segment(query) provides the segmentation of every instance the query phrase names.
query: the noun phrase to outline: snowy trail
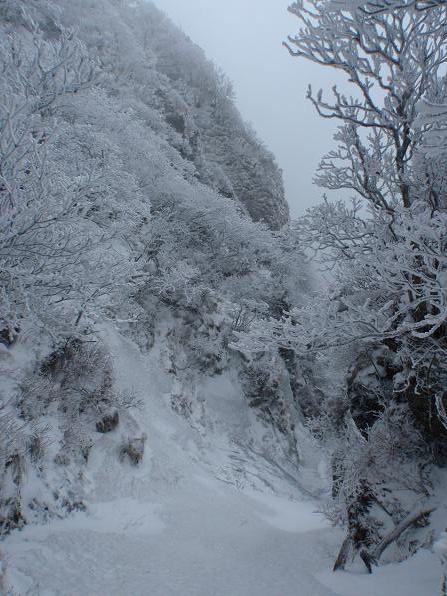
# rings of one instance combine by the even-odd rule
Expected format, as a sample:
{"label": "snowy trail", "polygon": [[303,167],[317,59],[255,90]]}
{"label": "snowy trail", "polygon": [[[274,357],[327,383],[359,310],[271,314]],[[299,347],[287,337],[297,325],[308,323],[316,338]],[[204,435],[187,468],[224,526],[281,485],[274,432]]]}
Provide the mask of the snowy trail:
{"label": "snowy trail", "polygon": [[[8,580],[14,590],[11,594],[45,596],[360,596],[429,596],[438,594],[439,570],[433,557],[423,555],[410,563],[403,574],[400,566],[390,566],[369,577],[364,572],[333,574],[329,571],[341,536],[327,525],[321,514],[315,513],[318,504],[296,494],[296,487],[278,480],[274,492],[266,487],[250,488],[218,480],[216,472],[231,460],[223,434],[215,433],[206,449],[193,440],[190,427],[170,410],[166,398],[172,381],[159,370],[159,353],[149,360],[116,334],[109,333],[108,341],[117,361],[120,384],[124,387],[132,386],[137,394],[146,397],[147,407],[140,413],[139,428],[148,432],[148,449],[141,467],[137,468],[119,462],[110,434],[101,436],[94,447],[86,470],[88,512],[41,526],[30,526],[9,536],[4,544],[8,568]],[[225,405],[221,405],[220,416],[224,416]]]}
{"label": "snowy trail", "polygon": [[[435,595],[438,584],[438,567],[426,557],[409,565],[405,570],[392,566],[371,577],[364,574],[333,574],[329,572],[333,551],[328,545],[331,535],[318,515],[313,514],[308,503],[291,502],[269,495],[248,495],[224,486],[211,486],[198,478],[170,494],[161,506],[132,499],[124,499],[97,505],[90,516],[79,514],[71,519],[55,523],[43,528],[30,528],[8,539],[7,550],[11,565],[11,579],[18,593],[48,596],[334,596],[426,596]],[[293,531],[280,529],[288,520]]]}
{"label": "snowy trail", "polygon": [[[15,584],[23,594],[86,596],[100,595],[205,596],[284,596],[301,595],[330,596],[336,594],[315,579],[314,575],[321,567],[324,558],[323,539],[319,545],[319,529],[299,534],[278,529],[263,519],[271,513],[268,508],[252,498],[227,488],[220,490],[205,486],[196,480],[197,491],[183,487],[181,493],[169,497],[162,507],[147,507],[142,502],[122,501],[98,506],[92,519],[86,519],[84,515],[43,528],[30,529],[8,540],[8,553],[13,565],[11,572]],[[317,517],[315,526],[321,524]]]}

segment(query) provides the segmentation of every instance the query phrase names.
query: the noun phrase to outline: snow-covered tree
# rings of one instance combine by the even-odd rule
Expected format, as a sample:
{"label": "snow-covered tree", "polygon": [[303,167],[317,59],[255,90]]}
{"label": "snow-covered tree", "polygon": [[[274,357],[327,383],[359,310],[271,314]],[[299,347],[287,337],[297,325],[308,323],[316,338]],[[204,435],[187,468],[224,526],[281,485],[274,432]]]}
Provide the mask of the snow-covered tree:
{"label": "snow-covered tree", "polygon": [[298,18],[302,25],[298,35],[289,38],[286,46],[293,57],[301,57],[345,73],[353,92],[353,96],[334,87],[331,99],[326,99],[321,90],[315,95],[310,87],[308,95],[321,117],[339,120],[341,124],[336,137],[340,147],[326,155],[320,166],[316,181],[320,185],[332,190],[349,189],[362,197],[375,209],[391,213],[397,200],[405,207],[409,207],[413,199],[411,195],[414,163],[413,157],[426,130],[417,121],[417,105],[427,92],[437,87],[446,58],[444,48],[447,38],[447,28],[443,25],[445,8],[439,8],[423,13],[400,11],[370,15],[357,11],[326,11],[325,3],[316,0],[308,3],[301,2],[293,3],[288,10]]}
{"label": "snow-covered tree", "polygon": [[[328,295],[316,297],[307,305],[294,309],[286,323],[263,323],[258,331],[259,345],[273,340],[303,355],[316,354],[327,370],[322,386],[327,397],[315,424],[338,435],[334,477],[335,485],[347,481],[347,491],[336,491],[349,531],[338,561],[346,561],[347,544],[366,552],[362,555],[368,567],[379,544],[389,544],[380,513],[373,513],[382,491],[390,491],[400,504],[396,512],[393,539],[409,528],[404,523],[414,504],[399,497],[402,487],[393,486],[377,471],[375,479],[364,475],[354,483],[347,478],[361,470],[366,445],[375,461],[386,460],[385,445],[373,438],[383,432],[386,414],[392,412],[396,433],[396,448],[401,450],[402,471],[417,461],[424,466],[423,453],[410,453],[404,422],[409,419],[435,457],[446,450],[445,395],[446,306],[447,234],[445,168],[442,149],[427,155],[427,147],[434,146],[443,111],[434,107],[430,116],[422,107],[441,105],[445,102],[444,85],[445,46],[447,39],[445,7],[441,4],[426,10],[395,6],[389,11],[315,0],[294,2],[289,9],[300,21],[300,30],[285,43],[290,54],[346,74],[347,88],[333,87],[330,99],[310,88],[307,95],[321,117],[338,120],[337,147],[323,158],[314,181],[329,192],[348,191],[352,196],[351,203],[326,199],[322,204],[309,210],[297,225],[302,241],[332,273]],[[418,501],[418,488],[414,482],[413,501]],[[430,491],[427,481],[421,492]]]}
{"label": "snow-covered tree", "polygon": [[[6,343],[12,341],[29,314],[37,324],[43,324],[46,317],[52,318],[52,307],[63,308],[69,303],[74,322],[91,297],[104,291],[108,274],[101,276],[101,269],[113,267],[113,259],[108,256],[104,246],[99,249],[97,225],[86,216],[88,209],[89,176],[94,165],[87,163],[72,177],[60,168],[60,155],[68,131],[58,113],[62,99],[80,92],[91,84],[94,76],[94,65],[86,56],[79,42],[73,40],[70,32],[61,32],[58,41],[48,42],[38,32],[20,37],[4,30],[0,38],[2,57],[0,140],[0,217],[2,233],[0,248],[2,263],[2,336]],[[98,269],[94,277],[90,275],[87,262],[97,258]]]}

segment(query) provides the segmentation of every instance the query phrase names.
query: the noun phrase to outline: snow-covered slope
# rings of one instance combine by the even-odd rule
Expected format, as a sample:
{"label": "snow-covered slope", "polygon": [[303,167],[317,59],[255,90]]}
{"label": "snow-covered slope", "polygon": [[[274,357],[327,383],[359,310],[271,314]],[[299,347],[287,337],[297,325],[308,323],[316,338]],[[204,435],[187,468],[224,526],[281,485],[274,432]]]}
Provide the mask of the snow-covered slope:
{"label": "snow-covered slope", "polygon": [[[104,321],[115,322],[146,351],[152,344],[155,326],[167,324],[164,347],[166,368],[171,368],[177,387],[171,406],[187,415],[200,416],[201,402],[192,377],[213,377],[233,369],[234,381],[245,366],[246,377],[270,377],[275,386],[287,376],[284,365],[275,351],[253,370],[229,348],[235,330],[242,330],[258,313],[281,312],[287,302],[297,299],[301,271],[295,234],[287,228],[276,230],[288,221],[280,174],[273,158],[243,122],[233,102],[227,81],[184,34],[174,27],[154,5],[143,1],[89,0],[1,0],[0,9],[0,303],[0,536],[35,519],[83,507],[84,467],[89,459],[95,429],[104,417],[112,417],[107,423],[124,425],[125,413],[134,402],[131,392],[116,387],[108,349],[97,333]],[[292,427],[293,417],[282,402],[274,411],[284,432]],[[267,395],[271,403],[281,393],[275,389]],[[143,437],[130,436],[142,447]]]}
{"label": "snow-covered slope", "polygon": [[76,0],[58,0],[61,21],[66,27],[74,28],[91,53],[97,57],[103,69],[112,76],[107,82],[122,101],[131,106],[132,111],[149,130],[149,136],[154,133],[169,144],[172,164],[179,172],[187,166],[195,178],[221,194],[241,203],[253,220],[265,222],[270,228],[279,229],[289,221],[289,209],[284,194],[282,176],[272,153],[265,147],[252,128],[244,122],[235,105],[231,82],[206,57],[202,49],[196,45],[182,32],[151,2],[121,3],[110,0]]}
{"label": "snow-covered slope", "polygon": [[[294,313],[311,285],[296,226],[289,226],[280,173],[272,157],[236,112],[229,81],[150,3],[139,0],[0,0],[0,445],[0,534],[4,555],[0,559],[0,591],[23,595],[259,595],[426,596],[433,590],[440,574],[435,557],[426,551],[408,564],[379,570],[371,579],[362,571],[333,576],[329,571],[343,536],[328,526],[320,512],[333,477],[322,447],[304,427],[341,414],[323,399],[324,370],[307,340],[300,349],[280,339],[285,320],[301,335],[303,327]],[[427,526],[418,545],[430,544]],[[446,510],[439,506],[439,529]],[[325,388],[332,398],[333,382]]]}
{"label": "snow-covered slope", "polygon": [[[88,489],[85,500],[89,508],[62,520],[54,520],[45,525],[30,526],[9,536],[3,546],[7,594],[52,596],[374,596],[428,596],[436,593],[440,571],[436,557],[427,552],[402,565],[389,566],[368,577],[361,568],[349,573],[334,574],[329,571],[341,535],[328,526],[319,510],[318,494],[325,485],[324,464],[312,450],[311,442],[302,431],[303,462],[295,479],[269,462],[269,433],[251,414],[229,378],[223,379],[208,391],[202,421],[189,421],[173,412],[170,403],[174,378],[164,371],[158,341],[149,355],[142,355],[136,346],[109,327],[101,331],[113,355],[118,382],[122,388],[132,389],[144,403],[136,419],[129,415],[114,432],[103,435],[98,433],[85,472]],[[146,455],[139,468],[135,468],[117,457],[114,434],[134,432],[147,432]],[[258,451],[264,439],[264,453]]]}

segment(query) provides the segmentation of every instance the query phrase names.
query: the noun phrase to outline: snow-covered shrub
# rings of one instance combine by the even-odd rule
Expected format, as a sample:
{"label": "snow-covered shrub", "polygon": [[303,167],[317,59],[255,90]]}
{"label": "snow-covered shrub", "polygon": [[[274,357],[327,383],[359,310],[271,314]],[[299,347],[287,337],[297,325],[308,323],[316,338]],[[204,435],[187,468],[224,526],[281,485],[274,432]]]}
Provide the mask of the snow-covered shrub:
{"label": "snow-covered shrub", "polygon": [[[5,354],[5,365],[10,360],[15,372],[15,382],[9,381],[9,401],[2,392],[3,403],[0,415],[0,531],[5,533],[33,520],[45,520],[54,515],[65,515],[72,511],[85,508],[84,502],[83,471],[99,432],[104,432],[119,424],[121,411],[138,406],[133,394],[125,395],[117,392],[114,386],[114,374],[111,358],[104,345],[92,336],[80,336],[64,341],[58,349],[48,352],[46,357],[35,359],[36,369],[25,372],[14,366],[14,355]],[[17,378],[17,371],[24,378]]]}
{"label": "snow-covered shrub", "polygon": [[99,418],[107,411],[120,405],[120,397],[116,394],[113,384],[113,369],[110,357],[103,346],[97,341],[75,337],[69,339],[58,349],[54,351],[41,362],[39,372],[30,376],[22,383],[19,405],[21,413],[26,419],[32,419],[39,415],[44,415],[51,408],[56,408],[69,418],[77,419],[80,415],[86,414],[91,418]]}
{"label": "snow-covered shrub", "polygon": [[2,264],[2,333],[10,342],[15,334],[37,327],[54,338],[69,327],[75,327],[88,310],[93,299],[103,296],[116,270],[122,269],[109,241],[113,233],[105,234],[98,221],[88,217],[91,193],[96,191],[91,179],[94,163],[78,154],[78,161],[68,160],[67,141],[73,134],[60,115],[60,104],[91,85],[94,77],[94,62],[86,55],[85,48],[68,32],[61,32],[56,40],[46,40],[36,29],[20,36],[16,31],[10,34],[3,26],[0,37],[2,60],[0,90],[2,98],[0,109],[0,218],[2,233],[0,244]]}
{"label": "snow-covered shrub", "polygon": [[431,510],[428,504],[432,489],[430,469],[430,455],[425,442],[411,421],[411,416],[407,407],[391,405],[383,410],[373,423],[361,433],[348,412],[345,416],[345,422],[339,429],[332,458],[332,499],[327,506],[326,513],[333,524],[343,524],[347,529],[347,535],[336,561],[335,568],[342,568],[359,553],[370,570],[372,563],[376,564],[384,551],[383,561],[403,560],[430,542],[431,533],[421,530],[427,526]]}
{"label": "snow-covered shrub", "polygon": [[240,378],[242,387],[249,406],[255,410],[262,419],[282,434],[288,446],[288,450],[292,458],[299,456],[299,446],[296,441],[295,430],[297,423],[301,421],[299,407],[292,390],[292,376],[288,374],[286,366],[280,355],[274,352],[267,351],[252,356],[250,359],[244,358],[240,366]]}
{"label": "snow-covered shrub", "polygon": [[13,404],[10,402],[1,404],[0,411],[0,535],[8,532],[12,529],[23,526],[25,520],[22,509],[21,490],[26,473],[28,464],[40,465],[45,454],[46,446],[46,427],[35,422],[26,423],[18,416]]}
{"label": "snow-covered shrub", "polygon": [[290,413],[288,410],[283,393],[284,372],[277,358],[268,353],[258,357],[247,364],[244,370],[244,375],[245,393],[251,407],[259,409],[262,412],[275,423],[280,431],[285,434],[290,432],[290,427],[294,425],[290,420]]}
{"label": "snow-covered shrub", "polygon": [[182,377],[182,371],[193,371],[212,376],[221,373],[229,364],[229,353],[228,346],[232,331],[231,321],[222,304],[212,294],[205,294],[202,299],[197,301],[192,305],[179,311],[175,323],[166,335],[167,346],[170,350],[171,372]]}

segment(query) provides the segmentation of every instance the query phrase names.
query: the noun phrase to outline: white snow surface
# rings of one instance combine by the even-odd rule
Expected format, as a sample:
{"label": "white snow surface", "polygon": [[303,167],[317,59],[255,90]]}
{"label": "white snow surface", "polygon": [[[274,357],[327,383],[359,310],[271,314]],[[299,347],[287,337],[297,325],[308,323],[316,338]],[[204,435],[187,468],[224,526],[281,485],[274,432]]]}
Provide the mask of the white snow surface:
{"label": "white snow surface", "polygon": [[360,566],[348,572],[333,574],[331,567],[343,534],[329,526],[319,510],[316,488],[324,467],[309,447],[302,464],[301,480],[309,489],[300,488],[288,478],[274,473],[265,460],[249,457],[234,439],[234,426],[249,427],[251,414],[248,410],[245,419],[236,386],[228,378],[206,384],[206,407],[215,400],[216,418],[206,431],[200,432],[169,407],[172,380],[163,370],[157,349],[149,356],[140,354],[134,344],[108,329],[105,334],[114,355],[119,384],[145,400],[136,422],[130,419],[122,423],[127,432],[134,427],[148,435],[145,459],[138,469],[120,462],[111,435],[99,435],[88,464],[86,475],[88,511],[42,525],[31,525],[7,538],[3,546],[9,595],[70,596],[408,596],[437,596],[441,570],[437,556],[426,550],[406,563],[382,567],[369,577]]}

